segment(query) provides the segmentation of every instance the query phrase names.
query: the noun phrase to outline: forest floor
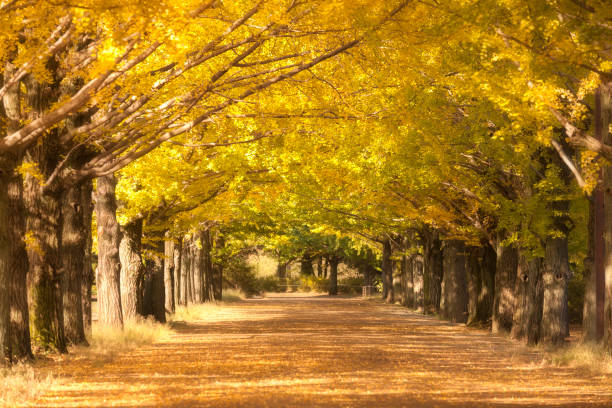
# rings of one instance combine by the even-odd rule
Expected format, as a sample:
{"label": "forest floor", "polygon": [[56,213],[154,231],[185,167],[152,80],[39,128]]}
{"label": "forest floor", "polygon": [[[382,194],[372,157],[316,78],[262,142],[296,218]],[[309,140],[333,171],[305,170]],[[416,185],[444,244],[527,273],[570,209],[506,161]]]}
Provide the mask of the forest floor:
{"label": "forest floor", "polygon": [[612,376],[578,368],[556,367],[544,363],[540,350],[525,347],[511,340],[411,312],[403,308],[355,298],[350,299],[308,294],[272,294],[265,298],[247,300],[226,305],[198,321],[175,322],[172,334],[165,341],[101,359],[92,357],[70,358],[62,362],[48,362],[38,369],[60,379],[30,405],[51,407],[118,406],[131,407],[461,407],[552,406],[559,407],[612,407]]}

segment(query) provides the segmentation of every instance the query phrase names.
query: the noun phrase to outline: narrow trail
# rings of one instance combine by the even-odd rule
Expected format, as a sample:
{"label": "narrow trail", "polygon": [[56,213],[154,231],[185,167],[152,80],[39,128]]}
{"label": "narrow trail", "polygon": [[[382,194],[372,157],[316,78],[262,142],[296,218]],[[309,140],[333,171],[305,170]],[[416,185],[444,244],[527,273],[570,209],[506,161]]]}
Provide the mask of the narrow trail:
{"label": "narrow trail", "polygon": [[541,355],[512,341],[412,313],[402,308],[355,299],[342,299],[308,295],[284,294],[231,304],[206,322],[178,324],[174,335],[168,341],[118,356],[106,362],[75,360],[53,368],[54,374],[67,377],[36,402],[36,406],[62,407],[105,406],[148,407],[467,407],[545,406],[568,407],[612,407],[612,378],[574,369],[541,366]]}

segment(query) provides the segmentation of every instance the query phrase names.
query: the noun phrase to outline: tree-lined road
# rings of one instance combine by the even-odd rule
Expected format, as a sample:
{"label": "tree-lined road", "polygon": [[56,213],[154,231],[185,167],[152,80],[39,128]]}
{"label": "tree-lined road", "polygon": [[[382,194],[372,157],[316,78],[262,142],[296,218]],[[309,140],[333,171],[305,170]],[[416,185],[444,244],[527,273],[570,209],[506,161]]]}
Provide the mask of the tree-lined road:
{"label": "tree-lined road", "polygon": [[596,375],[579,369],[550,367],[541,363],[543,355],[513,341],[413,313],[403,308],[362,300],[300,294],[281,294],[236,303],[223,307],[218,313],[202,322],[176,324],[175,334],[165,342],[124,354],[105,362],[76,359],[48,368],[56,374],[67,377],[36,402],[37,406],[68,407],[84,406],[197,407],[401,407],[504,407],[509,406],[612,407],[612,376]]}

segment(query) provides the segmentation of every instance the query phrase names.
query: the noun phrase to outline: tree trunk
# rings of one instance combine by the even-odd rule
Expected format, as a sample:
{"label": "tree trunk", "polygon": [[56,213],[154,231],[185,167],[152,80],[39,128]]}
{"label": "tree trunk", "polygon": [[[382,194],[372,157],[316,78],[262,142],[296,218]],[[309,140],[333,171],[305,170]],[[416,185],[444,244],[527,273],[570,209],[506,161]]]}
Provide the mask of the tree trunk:
{"label": "tree trunk", "polygon": [[188,301],[189,276],[190,262],[189,254],[190,250],[190,240],[186,238],[182,240],[181,254],[180,277],[179,305],[186,306]]}
{"label": "tree trunk", "polygon": [[511,336],[516,339],[522,340],[526,339],[528,344],[538,344],[540,337],[540,330],[542,315],[542,302],[543,298],[542,279],[542,271],[544,267],[544,262],[542,258],[534,258],[528,259],[525,255],[521,254],[517,271],[516,286],[515,290],[516,298],[515,308],[511,332]]}
{"label": "tree trunk", "polygon": [[203,295],[203,302],[210,302],[215,300],[214,291],[214,283],[215,279],[212,258],[212,242],[210,230],[208,229],[202,231],[202,255],[203,277],[204,290]]}
{"label": "tree trunk", "polygon": [[441,242],[436,231],[428,230],[423,231],[424,247],[424,272],[423,276],[424,310],[427,313],[436,313],[440,310],[441,288],[441,284],[443,273],[443,262],[441,246]]}
{"label": "tree trunk", "polygon": [[148,275],[151,283],[150,288],[150,306],[149,308],[155,320],[160,323],[166,323],[165,297],[164,280],[164,262],[162,257],[158,255],[162,251],[162,247],[155,247],[151,252],[152,259],[148,262]]}
{"label": "tree trunk", "polygon": [[[569,265],[569,258],[567,241],[566,237],[550,237],[546,239],[545,258],[546,261],[543,270],[542,282],[543,286],[543,299],[540,341],[551,344],[559,344],[563,342],[567,334],[568,322],[568,307],[567,284],[571,273]],[[569,206],[566,201],[566,210],[569,210]]]}
{"label": "tree trunk", "polygon": [[[44,195],[39,180],[32,176],[27,176],[25,181],[24,200],[27,210],[26,227],[28,231],[32,233],[28,247],[28,261],[30,267],[28,277],[29,297],[28,295],[31,318],[31,333],[32,339],[41,349],[48,350],[53,348],[62,353],[67,352],[64,325],[62,294],[62,264],[60,255],[62,223],[61,214],[61,195],[58,190]],[[31,163],[36,163],[45,158],[47,148],[45,140],[42,144],[33,148],[34,152],[29,152]]]}
{"label": "tree trunk", "polygon": [[483,252],[481,247],[468,247],[466,250],[466,260],[465,264],[468,286],[467,284],[468,292],[468,314],[467,325],[473,325],[479,323],[477,316],[478,304],[478,299],[481,288],[480,272],[481,264],[480,260]]}
{"label": "tree trunk", "polygon": [[[222,300],[223,278],[223,265],[220,261],[213,263],[213,288],[214,300],[220,301]],[[225,240],[223,236],[219,233],[215,240],[215,247],[217,251],[217,254],[224,248],[225,244]]]}
{"label": "tree trunk", "polygon": [[441,316],[447,318],[452,322],[463,323],[467,321],[468,301],[467,280],[465,266],[465,242],[457,240],[450,240],[445,242],[445,247],[443,251],[443,267],[444,271],[441,289]]}
{"label": "tree trunk", "polygon": [[496,251],[497,259],[495,281],[495,290],[492,319],[492,333],[506,333],[510,332],[512,328],[514,311],[516,301],[514,291],[517,274],[518,260],[518,252],[516,248],[502,245],[503,237],[499,236]]}
{"label": "tree trunk", "polygon": [[317,275],[318,277],[322,277],[323,275],[323,269],[322,260],[322,256],[318,255],[320,256],[317,256]]}
{"label": "tree trunk", "polygon": [[143,219],[140,217],[129,221],[126,225],[121,228],[122,232],[119,249],[119,254],[121,266],[120,273],[120,283],[122,314],[124,322],[133,321],[144,315],[143,301],[144,281],[145,270],[142,258],[142,239]]}
{"label": "tree trunk", "polygon": [[314,274],[314,272],[312,262],[312,258],[309,254],[304,254],[300,262],[300,269],[301,275],[305,276],[309,276]]}
{"label": "tree trunk", "polygon": [[422,313],[424,310],[424,284],[423,280],[424,272],[424,267],[423,256],[420,254],[415,255],[411,267],[412,265],[413,270],[412,274],[413,278],[414,302],[414,307],[416,311]]}
{"label": "tree trunk", "polygon": [[329,259],[330,267],[329,296],[334,296],[338,294],[337,278],[338,270],[339,259],[335,257],[330,257]]}
{"label": "tree trunk", "polygon": [[0,170],[0,366],[7,365],[12,361],[11,339],[10,298],[9,285],[12,280],[11,261],[11,247],[12,233],[9,224],[9,208],[8,189],[9,179],[12,174],[13,169],[8,169],[3,166]]}
{"label": "tree trunk", "polygon": [[[402,305],[409,308],[414,308],[414,268],[413,264],[414,260],[414,254],[409,255],[405,253],[402,257],[401,264],[401,275],[402,297]],[[412,244],[408,237],[405,237],[403,242],[404,250],[409,251]]]}
{"label": "tree trunk", "polygon": [[[23,205],[22,188],[22,179],[20,175],[13,173],[8,185],[9,212],[5,212],[0,209],[0,213],[8,215],[8,224],[4,224],[10,227],[11,238],[9,242],[10,248],[10,259],[11,283],[8,298],[10,302],[10,348],[15,361],[33,359],[31,344],[27,284],[27,275],[29,267],[26,248],[24,240],[25,232],[25,210]],[[4,295],[0,294],[0,298]]]}
{"label": "tree trunk", "polygon": [[81,201],[83,209],[83,221],[85,229],[86,239],[84,258],[82,281],[82,300],[83,324],[85,333],[91,333],[92,323],[92,288],[95,278],[92,265],[93,261],[92,248],[93,243],[92,234],[92,220],[93,206],[92,197],[93,185],[92,180],[87,180],[83,185],[81,191]]}
{"label": "tree trunk", "polygon": [[166,239],[164,242],[164,285],[165,307],[167,313],[175,313],[174,281],[175,283],[174,274],[175,269],[174,258],[174,251],[175,243],[166,233]]}
{"label": "tree trunk", "polygon": [[279,259],[277,265],[277,269],[276,274],[278,279],[282,281],[286,279],[287,273],[287,263],[286,263]]}
{"label": "tree trunk", "polygon": [[[601,305],[603,300],[603,316],[599,319],[603,321],[603,340],[604,346],[612,354],[612,166],[605,166],[603,169],[603,184],[605,188],[603,195],[604,223],[604,264],[603,283],[600,275],[596,282],[597,284],[598,294],[597,299]],[[596,127],[595,132],[599,139],[608,145],[612,144],[612,136],[609,131],[610,124],[612,123],[612,82],[608,82],[601,85],[596,95],[595,124]]]}
{"label": "tree trunk", "polygon": [[191,268],[193,276],[193,299],[195,303],[204,303],[207,292],[205,296],[206,289],[204,260],[205,256],[205,240],[203,233],[197,232],[194,233],[192,249],[192,261]]}
{"label": "tree trunk", "polygon": [[329,261],[330,260],[326,257],[324,257],[323,273],[323,277],[326,278],[328,277]]}
{"label": "tree trunk", "polygon": [[116,216],[117,206],[115,192],[116,180],[113,174],[97,178],[96,205],[95,203],[97,222],[98,250],[97,287],[98,291],[98,321],[100,325],[123,328],[123,323],[120,284],[120,275],[121,267],[119,255],[120,231]]}
{"label": "tree trunk", "polygon": [[393,267],[391,258],[392,252],[391,242],[388,238],[383,241],[382,262],[382,279],[383,287],[382,298],[388,303],[394,303],[393,271]]}
{"label": "tree trunk", "polygon": [[64,196],[62,205],[63,219],[62,244],[62,256],[63,272],[62,276],[63,290],[64,323],[66,339],[70,344],[87,344],[83,322],[82,285],[87,238],[88,232],[85,227],[82,200],[82,185],[78,184],[69,188]]}
{"label": "tree trunk", "polygon": [[182,270],[182,264],[183,260],[181,255],[182,251],[183,240],[179,239],[175,244],[173,250],[173,258],[175,282],[174,283],[174,302],[175,308],[184,304],[181,302],[182,296],[182,280],[181,276]]}

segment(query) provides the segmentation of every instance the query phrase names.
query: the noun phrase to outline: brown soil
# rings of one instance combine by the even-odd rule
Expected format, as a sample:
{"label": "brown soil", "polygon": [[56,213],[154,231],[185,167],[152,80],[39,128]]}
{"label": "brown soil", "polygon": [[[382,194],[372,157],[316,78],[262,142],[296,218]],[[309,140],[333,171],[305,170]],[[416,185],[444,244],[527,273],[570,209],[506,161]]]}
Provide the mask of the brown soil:
{"label": "brown soil", "polygon": [[403,308],[359,299],[346,299],[298,294],[283,294],[231,304],[207,321],[176,324],[176,333],[168,341],[127,353],[105,361],[75,359],[46,368],[65,378],[36,402],[37,406],[62,407],[105,406],[150,407],[503,407],[509,406],[612,407],[612,377],[577,369],[552,367],[542,364],[542,355],[513,341],[413,313]]}

